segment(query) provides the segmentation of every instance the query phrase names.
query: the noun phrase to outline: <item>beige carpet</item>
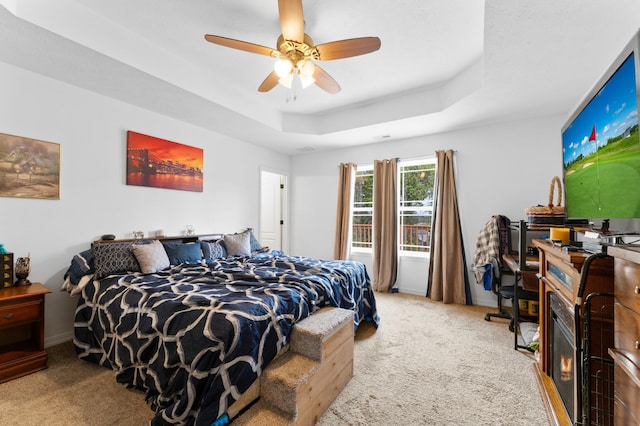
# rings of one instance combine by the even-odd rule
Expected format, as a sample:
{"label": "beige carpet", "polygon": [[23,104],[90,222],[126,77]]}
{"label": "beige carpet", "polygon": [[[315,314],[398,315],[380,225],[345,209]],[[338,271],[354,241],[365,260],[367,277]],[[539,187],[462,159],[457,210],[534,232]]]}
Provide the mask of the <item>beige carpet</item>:
{"label": "beige carpet", "polygon": [[[425,298],[395,294],[376,294],[382,324],[377,331],[367,323],[361,326],[356,336],[354,377],[320,421],[318,425],[535,425],[548,424],[532,370],[533,356],[513,350],[513,338],[504,320],[483,321],[487,308],[446,305],[432,302]],[[76,359],[71,343],[48,348],[51,366],[46,370],[0,385],[0,425],[145,425],[152,416],[141,392],[127,389],[115,381],[114,373],[104,368]]]}

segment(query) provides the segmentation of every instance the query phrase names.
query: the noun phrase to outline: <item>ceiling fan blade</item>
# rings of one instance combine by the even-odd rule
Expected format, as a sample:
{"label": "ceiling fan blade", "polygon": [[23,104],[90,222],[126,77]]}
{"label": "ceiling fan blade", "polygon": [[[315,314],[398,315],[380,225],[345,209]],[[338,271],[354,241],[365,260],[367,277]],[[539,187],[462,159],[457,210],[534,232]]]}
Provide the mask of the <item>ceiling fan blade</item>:
{"label": "ceiling fan blade", "polygon": [[260,54],[268,56],[272,56],[272,52],[274,52],[274,49],[260,45],[234,39],[218,36],[206,34],[205,39],[209,42],[227,47],[252,53]]}
{"label": "ceiling fan blade", "polygon": [[278,2],[280,21],[283,38],[287,40],[295,41],[301,43],[304,41],[304,18],[302,6],[302,0],[279,0]]}
{"label": "ceiling fan blade", "polygon": [[315,84],[322,89],[331,94],[337,94],[341,89],[339,85],[329,74],[316,64],[314,64],[315,66],[313,77],[315,80]]}
{"label": "ceiling fan blade", "polygon": [[278,83],[279,81],[279,77],[276,73],[275,71],[272,71],[261,84],[258,89],[259,92],[267,92],[274,88]]}
{"label": "ceiling fan blade", "polygon": [[332,60],[357,56],[370,53],[378,50],[382,44],[378,37],[363,37],[359,38],[348,39],[321,44],[316,46],[320,60]]}

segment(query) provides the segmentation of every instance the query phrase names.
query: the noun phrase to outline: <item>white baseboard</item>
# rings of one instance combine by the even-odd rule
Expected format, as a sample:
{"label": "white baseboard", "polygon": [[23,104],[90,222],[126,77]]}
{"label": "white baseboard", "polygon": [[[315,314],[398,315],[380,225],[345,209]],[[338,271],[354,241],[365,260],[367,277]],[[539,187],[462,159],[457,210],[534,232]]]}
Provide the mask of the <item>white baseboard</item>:
{"label": "white baseboard", "polygon": [[70,341],[73,339],[73,331],[68,331],[70,332],[63,333],[45,338],[44,343],[45,348]]}
{"label": "white baseboard", "polygon": [[398,292],[400,293],[413,295],[420,296],[426,296],[425,292],[421,289],[403,288],[400,286],[398,286]]}

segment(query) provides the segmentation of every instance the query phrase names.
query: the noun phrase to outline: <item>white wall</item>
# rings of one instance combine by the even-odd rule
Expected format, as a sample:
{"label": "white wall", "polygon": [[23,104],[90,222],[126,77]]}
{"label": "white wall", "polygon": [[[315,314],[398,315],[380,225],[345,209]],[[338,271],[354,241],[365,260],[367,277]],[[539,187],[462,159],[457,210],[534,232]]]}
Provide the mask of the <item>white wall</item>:
{"label": "white wall", "polygon": [[[61,200],[1,198],[0,242],[17,257],[30,253],[32,270],[30,279],[44,284],[54,292],[46,297],[45,343],[49,345],[71,339],[76,299],[59,290],[65,272],[73,255],[88,248],[92,241],[107,233],[113,233],[119,238],[129,238],[133,229],[144,230],[146,234],[161,228],[168,235],[181,235],[186,224],[193,224],[197,233],[220,232],[234,232],[250,226],[257,229],[259,224],[259,192],[260,166],[288,172],[290,157],[230,138],[4,64],[0,62],[0,132],[53,142],[61,144]],[[204,189],[203,193],[131,186],[125,184],[127,129],[204,149]]]}
{"label": "white wall", "polygon": [[[370,163],[375,159],[395,157],[406,158],[433,154],[436,149],[456,149],[459,203],[468,264],[472,261],[477,233],[491,215],[498,213],[520,219],[526,206],[546,202],[550,178],[560,173],[560,126],[565,117],[549,117],[472,129],[400,141],[393,141],[354,148],[289,157],[236,140],[4,64],[0,63],[0,132],[61,143],[61,200],[1,198],[0,242],[18,257],[31,252],[32,266],[31,280],[42,282],[54,292],[46,297],[45,344],[50,345],[71,338],[76,299],[58,290],[71,257],[105,233],[112,233],[121,238],[129,237],[132,229],[141,229],[148,233],[160,228],[170,235],[180,234],[186,224],[193,224],[198,232],[231,232],[259,224],[259,172],[261,167],[291,173],[290,198],[290,253],[322,258],[332,257],[338,168],[340,162]],[[129,186],[125,184],[126,130],[131,130],[205,149],[205,180],[203,193]],[[400,265],[401,292],[421,294],[426,286],[426,262],[408,258]],[[472,282],[474,304],[495,305],[495,298]]]}
{"label": "white wall", "polygon": [[[523,219],[525,207],[547,202],[550,179],[562,173],[560,129],[566,117],[554,116],[489,126],[400,141],[392,141],[336,151],[313,153],[292,158],[292,199],[291,222],[293,230],[291,242],[292,252],[322,258],[332,258],[338,167],[339,162],[372,163],[374,159],[405,158],[432,155],[437,149],[455,149],[458,198],[467,262],[471,267],[478,232],[493,214],[503,214],[514,220]],[[399,272],[401,292],[424,293],[426,282],[422,288],[417,284],[423,277],[417,277],[417,260],[405,261]],[[469,269],[474,304],[495,306],[495,296],[476,284]]]}

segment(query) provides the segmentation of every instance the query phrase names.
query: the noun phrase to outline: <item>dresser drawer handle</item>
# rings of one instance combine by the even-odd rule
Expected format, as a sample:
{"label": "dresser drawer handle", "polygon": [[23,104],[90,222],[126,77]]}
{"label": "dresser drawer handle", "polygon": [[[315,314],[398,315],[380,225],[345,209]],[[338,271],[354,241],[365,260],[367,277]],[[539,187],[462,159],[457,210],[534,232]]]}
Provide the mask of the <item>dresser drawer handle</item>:
{"label": "dresser drawer handle", "polygon": [[640,294],[640,286],[635,286],[634,291],[634,292],[636,295]]}
{"label": "dresser drawer handle", "polygon": [[13,314],[11,313],[9,313],[9,314],[3,317],[3,319],[10,320],[13,318]]}
{"label": "dresser drawer handle", "polygon": [[636,350],[640,350],[640,341],[636,341],[635,344],[635,348]]}

